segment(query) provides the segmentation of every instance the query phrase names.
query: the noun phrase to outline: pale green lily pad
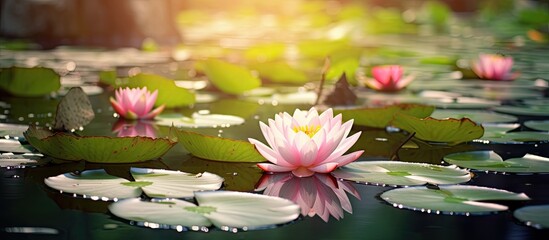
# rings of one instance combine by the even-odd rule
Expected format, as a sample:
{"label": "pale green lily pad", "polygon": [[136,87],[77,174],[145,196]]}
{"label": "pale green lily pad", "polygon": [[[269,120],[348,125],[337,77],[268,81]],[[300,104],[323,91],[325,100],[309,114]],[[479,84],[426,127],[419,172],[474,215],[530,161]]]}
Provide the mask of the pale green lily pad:
{"label": "pale green lily pad", "polygon": [[158,90],[158,94],[155,106],[159,106],[164,105],[168,108],[192,105],[195,101],[195,95],[190,91],[184,88],[178,87],[173,80],[165,78],[161,76],[152,74],[146,74],[142,73],[136,75],[129,78],[127,83],[119,86],[122,87],[128,87],[132,88],[141,87],[146,87],[150,91]]}
{"label": "pale green lily pad", "polygon": [[537,130],[540,131],[549,131],[549,120],[538,120],[540,121],[534,120],[530,120],[532,121],[526,121],[522,124],[525,124],[523,125],[531,129]]}
{"label": "pale green lily pad", "polygon": [[484,130],[482,126],[477,124],[468,118],[456,119],[435,119],[430,117],[423,119],[418,118],[401,113],[397,113],[392,123],[395,127],[402,129],[410,133],[415,133],[415,137],[421,140],[432,142],[446,143],[453,145],[474,140],[483,136]]}
{"label": "pale green lily pad", "polygon": [[91,170],[87,170],[78,174],[68,173],[46,178],[44,181],[48,186],[66,193],[76,194],[91,198],[101,199],[105,201],[136,197],[140,196],[143,191],[148,197],[175,198],[186,198],[193,197],[194,191],[217,190],[222,186],[223,179],[217,175],[207,172],[196,174],[192,174],[183,172],[166,170],[143,168],[131,168],[131,173],[136,181],[131,181],[110,175],[104,169]]}
{"label": "pale green lily pad", "polygon": [[500,112],[517,115],[524,116],[549,116],[549,105],[532,105],[530,106],[504,106],[496,107],[495,106],[494,111]]}
{"label": "pale green lily pad", "polygon": [[28,126],[28,125],[17,124],[5,123],[0,123],[0,137],[8,138],[23,137],[23,132],[27,130]]}
{"label": "pale green lily pad", "polygon": [[45,155],[60,159],[74,161],[84,160],[88,162],[103,163],[124,163],[139,162],[156,159],[165,154],[176,143],[167,139],[159,138],[154,139],[147,137],[117,137],[95,136],[77,136],[70,133],[61,132],[53,133],[47,130],[41,129],[31,125],[28,130],[24,133],[26,140],[39,151]]}
{"label": "pale green lily pad", "polygon": [[12,68],[4,68],[0,69],[0,88],[9,93],[16,96],[29,97],[34,97],[47,95],[58,90],[61,86],[60,77],[55,71],[49,68],[38,67],[32,68],[10,67]]}
{"label": "pale green lily pad", "polygon": [[487,202],[491,200],[496,201],[508,200],[515,201],[521,201],[530,200],[528,196],[523,193],[520,194],[498,189],[484,187],[474,186],[450,185],[452,186],[439,186],[439,189],[432,189],[424,186],[394,189],[383,193],[380,197],[391,204],[395,207],[430,213],[443,214],[462,214],[466,215],[475,214],[484,214],[507,210],[508,206]]}
{"label": "pale green lily pad", "polygon": [[27,147],[21,144],[20,140],[10,139],[0,138],[0,152],[19,153],[28,153],[32,152],[32,146],[30,149]]}
{"label": "pale green lily pad", "polygon": [[488,171],[508,173],[549,173],[549,158],[544,157],[531,154],[526,154],[525,156],[518,158],[514,158],[503,160],[498,154],[493,151],[470,151],[472,152],[453,153],[444,157],[444,161],[465,168],[483,171]]}
{"label": "pale green lily pad", "polygon": [[229,127],[233,125],[239,125],[244,123],[246,121],[242,118],[237,116],[218,114],[207,114],[193,113],[191,118],[176,113],[174,114],[161,114],[155,118],[157,122],[157,125],[166,126],[170,126],[192,128],[210,128],[225,127]]}
{"label": "pale green lily pad", "polygon": [[501,114],[486,111],[464,110],[444,110],[436,109],[431,115],[432,118],[440,119],[449,118],[453,118],[457,119],[464,118],[468,118],[475,122],[479,124],[484,123],[492,123],[509,122],[513,122],[517,121],[517,117],[511,115]]}
{"label": "pale green lily pad", "polygon": [[344,120],[344,122],[354,118],[354,124],[364,126],[379,128],[384,128],[388,126],[395,115],[400,112],[409,115],[421,118],[429,116],[433,112],[435,108],[431,106],[415,104],[398,104],[380,108],[370,108],[348,109],[334,109],[335,114],[341,113]]}
{"label": "pale green lily pad", "polygon": [[306,104],[310,105],[314,104],[317,98],[317,93],[310,91],[299,91],[294,92],[286,93],[275,93],[271,96],[249,96],[244,99],[248,101],[253,101],[258,103],[262,105],[265,104],[270,104],[275,106],[281,104],[281,105],[288,104],[290,105],[295,104]]}
{"label": "pale green lily pad", "polygon": [[437,185],[440,184],[454,184],[466,182],[470,180],[471,176],[467,170],[461,169],[451,166],[447,166],[419,163],[415,163],[392,161],[365,161],[361,162],[354,162],[346,165],[332,172],[335,177],[351,181],[359,182],[378,185],[405,186],[423,185],[428,183]]}
{"label": "pale green lily pad", "polygon": [[343,59],[331,63],[329,68],[326,74],[326,79],[335,82],[344,74],[346,75],[348,83],[352,85],[357,85],[358,83],[355,74],[359,66],[359,58],[347,58]]}
{"label": "pale green lily pad", "polygon": [[176,130],[174,134],[178,137],[178,142],[188,151],[195,156],[209,160],[233,162],[262,162],[266,160],[255,148],[252,144],[246,141],[236,140],[218,137],[204,135],[193,132],[181,130]]}
{"label": "pale green lily pad", "polygon": [[523,222],[528,226],[530,226],[539,229],[545,229],[549,228],[549,205],[535,205],[533,206],[528,206],[520,208],[514,211],[513,216]]}
{"label": "pale green lily pad", "polygon": [[540,143],[549,142],[549,134],[541,132],[531,131],[522,131],[518,132],[511,132],[499,134],[488,136],[484,136],[480,139],[476,139],[475,142],[478,142],[488,144],[535,144]]}
{"label": "pale green lily pad", "polygon": [[196,192],[195,197],[198,205],[181,200],[173,199],[146,201],[136,198],[119,201],[110,205],[109,210],[115,215],[122,218],[135,221],[186,227],[193,229],[192,227],[208,227],[213,225],[222,230],[227,231],[234,231],[233,228],[244,228],[249,230],[287,223],[294,220],[299,216],[300,212],[299,206],[286,199],[258,194],[240,192],[224,191],[209,191],[205,192]]}
{"label": "pale green lily pad", "polygon": [[251,71],[241,66],[229,63],[214,59],[209,59],[204,62],[204,71],[211,83],[215,85],[219,89],[224,92],[231,94],[240,94],[244,92],[261,86],[261,82],[260,79],[252,75]]}
{"label": "pale green lily pad", "polygon": [[266,62],[268,63],[255,64],[250,67],[258,71],[259,75],[262,79],[266,79],[272,82],[277,83],[302,84],[303,84],[309,81],[307,75],[303,72],[295,68],[284,62]]}
{"label": "pale green lily pad", "polygon": [[19,155],[7,154],[4,154],[0,155],[0,168],[23,168],[40,166],[46,164],[48,161],[44,159],[40,156],[38,156],[34,154],[25,154]]}
{"label": "pale green lily pad", "polygon": [[481,125],[484,127],[484,131],[483,138],[494,137],[498,137],[505,134],[509,131],[516,129],[520,127],[520,123],[500,123],[498,124],[486,123]]}

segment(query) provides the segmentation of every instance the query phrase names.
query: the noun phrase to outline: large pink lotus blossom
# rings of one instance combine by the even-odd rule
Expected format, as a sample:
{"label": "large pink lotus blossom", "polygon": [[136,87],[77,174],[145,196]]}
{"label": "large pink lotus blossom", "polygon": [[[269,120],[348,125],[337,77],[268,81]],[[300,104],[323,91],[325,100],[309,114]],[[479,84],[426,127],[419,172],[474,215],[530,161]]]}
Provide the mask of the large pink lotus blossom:
{"label": "large pink lotus blossom", "polygon": [[414,80],[414,76],[410,75],[402,78],[403,72],[403,68],[398,65],[384,65],[380,66],[376,66],[372,68],[372,72],[373,78],[366,78],[364,82],[367,86],[373,89],[380,91],[385,91],[389,92],[398,91],[406,87],[410,83]]}
{"label": "large pink lotus blossom", "polygon": [[128,121],[124,119],[118,119],[118,121],[113,125],[112,130],[119,137],[131,137],[140,136],[147,137],[156,138],[156,127],[152,121],[141,120],[133,121]]}
{"label": "large pink lotus blossom", "polygon": [[275,174],[263,175],[256,187],[256,191],[264,191],[263,194],[271,196],[276,196],[288,199],[294,202],[300,206],[302,215],[312,217],[316,215],[328,222],[330,215],[338,220],[344,217],[344,210],[349,213],[352,213],[352,208],[350,200],[346,193],[349,193],[359,200],[360,196],[350,182],[342,181],[338,181],[332,176],[328,174],[315,174],[310,177],[304,178],[295,177],[292,173],[279,173]]}
{"label": "large pink lotus blossom", "polygon": [[342,118],[341,113],[334,117],[332,108],[325,111],[320,115],[315,108],[311,108],[308,112],[296,109],[293,116],[286,112],[275,115],[275,119],[268,119],[269,126],[260,121],[260,128],[269,146],[268,146],[257,140],[249,138],[249,140],[256,148],[270,163],[259,163],[258,167],[268,172],[286,172],[290,171],[295,175],[299,177],[305,177],[310,176],[317,172],[320,173],[327,173],[332,171],[338,167],[343,166],[357,159],[363,152],[362,150],[343,155],[358,139],[361,133],[359,132],[349,137],[347,137],[351,130],[353,119],[342,124]]}
{"label": "large pink lotus blossom", "polygon": [[479,54],[479,57],[477,61],[472,64],[472,69],[477,76],[482,79],[493,80],[514,80],[518,75],[518,73],[513,73],[511,72],[513,64],[513,58],[509,56],[504,56],[497,54]]}
{"label": "large pink lotus blossom", "polygon": [[162,105],[157,108],[153,110],[153,108],[157,98],[158,90],[156,90],[152,93],[148,91],[146,87],[141,88],[132,88],[118,89],[115,93],[116,100],[111,97],[110,100],[111,104],[116,112],[122,117],[126,119],[152,119],[163,111],[165,105]]}

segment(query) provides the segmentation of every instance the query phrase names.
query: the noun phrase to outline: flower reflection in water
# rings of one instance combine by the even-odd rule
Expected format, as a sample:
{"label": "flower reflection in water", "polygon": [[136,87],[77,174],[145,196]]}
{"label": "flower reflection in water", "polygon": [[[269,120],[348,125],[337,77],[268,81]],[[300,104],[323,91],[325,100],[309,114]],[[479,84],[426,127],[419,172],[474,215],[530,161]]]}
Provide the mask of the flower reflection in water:
{"label": "flower reflection in water", "polygon": [[147,137],[156,138],[156,127],[152,121],[136,120],[138,121],[128,121],[124,119],[118,119],[118,121],[114,124],[112,128],[112,132],[117,134],[118,137],[129,137],[140,136]]}
{"label": "flower reflection in water", "polygon": [[288,199],[293,201],[300,206],[302,215],[312,217],[317,215],[327,223],[331,215],[338,220],[344,217],[344,210],[349,213],[352,213],[352,208],[350,200],[346,193],[349,193],[359,200],[360,196],[350,182],[338,181],[331,174],[323,174],[317,173],[309,177],[298,177],[290,173],[280,173],[276,174],[264,174],[256,186],[256,191],[264,191],[264,195],[276,196]]}

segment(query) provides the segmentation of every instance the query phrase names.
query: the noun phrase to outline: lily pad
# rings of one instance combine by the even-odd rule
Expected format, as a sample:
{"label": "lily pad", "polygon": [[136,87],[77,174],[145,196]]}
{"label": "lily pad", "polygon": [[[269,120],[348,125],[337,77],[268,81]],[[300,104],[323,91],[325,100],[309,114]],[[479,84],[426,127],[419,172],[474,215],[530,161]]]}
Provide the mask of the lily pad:
{"label": "lily pad", "polygon": [[299,70],[294,68],[288,64],[284,62],[266,62],[268,63],[254,64],[251,68],[259,71],[259,76],[268,80],[275,83],[303,84],[309,81],[307,75],[303,72]]}
{"label": "lily pad", "polygon": [[229,231],[233,231],[233,228],[245,228],[248,230],[280,224],[283,224],[295,220],[300,214],[299,206],[288,200],[282,198],[242,192],[222,191],[210,191],[206,192],[196,192],[195,197],[198,205],[188,202],[175,199],[171,199],[147,201],[135,198],[119,201],[110,205],[109,210],[115,215],[122,218],[135,221],[171,225],[176,226],[191,227],[195,226],[202,227],[216,226],[222,230]]}
{"label": "lily pad", "polygon": [[484,123],[492,123],[509,122],[513,122],[517,121],[517,117],[511,115],[501,114],[486,111],[464,110],[443,110],[437,109],[432,113],[431,117],[436,119],[453,118],[457,119],[464,118],[468,118],[475,122],[479,124]]}
{"label": "lily pad", "polygon": [[462,167],[477,170],[510,173],[549,173],[549,158],[544,157],[531,154],[527,154],[522,157],[503,160],[498,154],[493,151],[470,151],[472,152],[453,153],[444,157],[444,161]]}
{"label": "lily pad", "polygon": [[533,206],[528,206],[520,208],[514,211],[513,216],[523,222],[527,225],[539,229],[545,229],[549,228],[549,205],[537,205]]}
{"label": "lily pad", "polygon": [[388,126],[393,118],[394,118],[395,114],[401,112],[401,113],[421,118],[426,117],[431,115],[435,108],[431,106],[415,104],[398,104],[380,108],[369,108],[347,109],[334,109],[335,114],[341,113],[344,121],[347,121],[354,118],[354,124],[357,125],[372,127],[377,128],[384,128]]}
{"label": "lily pad", "polygon": [[20,141],[15,139],[10,139],[0,138],[0,152],[19,153],[28,153],[32,152],[32,147],[29,148],[29,147],[22,145]]}
{"label": "lily pad", "polygon": [[176,130],[174,134],[178,137],[178,142],[188,151],[192,154],[198,157],[209,160],[233,162],[262,162],[266,159],[254,148],[254,145],[246,141],[236,140],[218,137],[210,136],[188,131],[180,130]]}
{"label": "lily pad", "polygon": [[502,106],[494,108],[494,111],[506,113],[515,115],[526,116],[549,116],[549,106],[547,105],[534,105],[530,106]]}
{"label": "lily pad", "polygon": [[68,173],[46,178],[43,182],[50,187],[68,193],[83,195],[85,197],[96,198],[104,200],[114,200],[128,198],[138,197],[144,192],[147,196],[152,197],[188,198],[193,197],[194,191],[215,190],[220,188],[224,178],[207,172],[196,174],[192,174],[183,172],[166,170],[143,168],[131,168],[131,173],[135,181],[131,181],[110,175],[104,169],[88,170],[84,171],[78,174]]}
{"label": "lily pad", "polygon": [[165,126],[186,127],[189,128],[208,128],[225,127],[229,127],[232,125],[239,125],[244,123],[246,121],[242,118],[237,116],[217,114],[207,114],[193,113],[191,118],[182,115],[177,113],[175,114],[162,114],[156,117],[157,123],[158,125]]}
{"label": "lily pad", "polygon": [[519,132],[511,132],[488,136],[484,136],[481,138],[474,141],[487,144],[533,144],[549,142],[549,134],[541,132],[531,131],[521,131]]}
{"label": "lily pad", "polygon": [[471,176],[468,171],[451,166],[447,166],[419,163],[415,163],[392,161],[365,161],[361,162],[354,162],[344,166],[336,170],[332,173],[335,177],[351,181],[359,182],[378,185],[407,186],[421,185],[429,183],[437,185],[440,184],[454,184],[466,182],[470,180]]}
{"label": "lily pad", "polygon": [[24,135],[28,142],[39,151],[44,154],[59,159],[74,161],[84,160],[89,162],[104,163],[123,163],[140,162],[159,158],[167,152],[175,143],[167,139],[159,138],[139,137],[117,137],[95,136],[77,136],[70,133],[60,132],[54,133],[31,125]]}
{"label": "lily pad", "polygon": [[3,154],[1,155],[0,156],[0,168],[22,168],[33,167],[43,165],[48,162],[48,161],[39,156],[36,156],[24,154],[20,155],[7,154]]}
{"label": "lily pad", "polygon": [[453,145],[477,139],[483,136],[484,130],[482,126],[477,124],[468,118],[456,119],[451,118],[442,120],[429,117],[422,119],[404,114],[397,113],[392,122],[394,126],[411,133],[415,133],[415,137],[422,140],[430,142],[439,142],[446,143]]}
{"label": "lily pad", "polygon": [[522,124],[525,124],[523,125],[531,129],[537,130],[540,131],[549,131],[549,120],[538,120],[540,121],[534,120],[530,120],[532,121],[526,121]]}
{"label": "lily pad", "polygon": [[380,197],[391,204],[395,207],[410,209],[423,212],[441,214],[462,214],[466,215],[475,214],[484,214],[508,210],[507,206],[499,204],[486,202],[490,200],[497,201],[507,200],[516,201],[521,201],[530,200],[528,196],[523,193],[520,194],[498,189],[475,186],[470,186],[453,185],[449,186],[439,186],[439,190],[421,186],[395,189],[383,193]]}
{"label": "lily pad", "polygon": [[236,65],[218,60],[214,59],[209,59],[204,62],[204,69],[205,73],[210,81],[219,89],[224,92],[231,94],[240,94],[244,92],[261,86],[261,82],[260,79],[252,75],[251,71],[241,66]]}
{"label": "lily pad", "polygon": [[484,131],[483,138],[494,137],[498,137],[505,134],[509,131],[516,129],[520,127],[520,123],[504,123],[494,124],[488,123],[486,124],[482,124],[483,128],[484,126]]}
{"label": "lily pad", "polygon": [[58,90],[61,86],[60,77],[53,69],[38,67],[32,68],[13,67],[7,68],[0,69],[0,89],[1,89],[15,96],[34,97],[47,95]]}
{"label": "lily pad", "polygon": [[187,89],[176,86],[175,81],[163,77],[158,75],[150,74],[145,74],[141,73],[134,76],[130,77],[127,84],[122,84],[121,87],[128,87],[132,88],[141,87],[147,87],[148,90],[152,92],[153,91],[158,90],[157,100],[155,103],[156,107],[164,105],[168,108],[192,105],[195,101],[195,95]]}
{"label": "lily pad", "polygon": [[5,123],[0,123],[0,136],[6,138],[18,138],[23,137],[23,133],[28,127],[28,125],[17,124]]}

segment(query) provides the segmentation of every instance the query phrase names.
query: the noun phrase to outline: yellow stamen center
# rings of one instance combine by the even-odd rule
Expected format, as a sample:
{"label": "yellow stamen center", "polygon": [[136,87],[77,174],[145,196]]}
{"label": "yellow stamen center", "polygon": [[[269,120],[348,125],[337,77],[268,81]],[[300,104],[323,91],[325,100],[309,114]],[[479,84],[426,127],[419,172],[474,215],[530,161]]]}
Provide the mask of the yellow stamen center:
{"label": "yellow stamen center", "polygon": [[310,126],[306,125],[308,126],[301,126],[295,127],[293,128],[294,132],[303,132],[310,137],[312,137],[320,130],[320,126]]}

